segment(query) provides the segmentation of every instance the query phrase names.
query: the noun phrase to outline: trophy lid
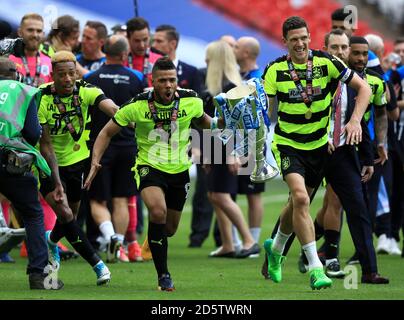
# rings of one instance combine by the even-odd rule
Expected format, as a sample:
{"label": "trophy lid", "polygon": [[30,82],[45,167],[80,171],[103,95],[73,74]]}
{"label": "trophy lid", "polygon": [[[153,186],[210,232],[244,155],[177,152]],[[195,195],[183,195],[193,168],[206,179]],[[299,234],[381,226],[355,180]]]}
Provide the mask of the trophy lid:
{"label": "trophy lid", "polygon": [[242,84],[242,85],[235,87],[228,91],[226,94],[227,99],[232,100],[239,100],[243,98],[247,97],[253,94],[256,90],[254,85],[248,84]]}

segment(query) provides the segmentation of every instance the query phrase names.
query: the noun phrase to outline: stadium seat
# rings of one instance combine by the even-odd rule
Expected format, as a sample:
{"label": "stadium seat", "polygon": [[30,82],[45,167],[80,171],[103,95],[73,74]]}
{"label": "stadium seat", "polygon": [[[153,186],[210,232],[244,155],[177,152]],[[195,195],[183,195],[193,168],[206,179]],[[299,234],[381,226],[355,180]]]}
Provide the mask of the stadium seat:
{"label": "stadium seat", "polygon": [[[318,49],[323,46],[324,36],[331,29],[330,17],[332,12],[342,5],[335,0],[317,0],[307,1],[298,7],[293,5],[292,0],[275,0],[271,1],[265,0],[256,0],[252,1],[246,0],[199,0],[197,1],[217,10],[247,26],[261,32],[271,38],[280,41],[282,34],[281,29],[283,21],[289,16],[296,15],[303,17],[308,23],[311,34],[311,47]],[[375,33],[365,21],[358,21],[358,35],[364,35],[368,33]],[[392,47],[392,41],[385,41],[386,50]]]}

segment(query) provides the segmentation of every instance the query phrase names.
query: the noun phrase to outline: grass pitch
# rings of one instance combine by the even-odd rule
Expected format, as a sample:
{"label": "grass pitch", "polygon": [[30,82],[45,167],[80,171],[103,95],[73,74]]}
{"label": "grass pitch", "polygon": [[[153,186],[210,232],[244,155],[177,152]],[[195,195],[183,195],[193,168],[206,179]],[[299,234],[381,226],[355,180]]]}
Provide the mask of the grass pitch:
{"label": "grass pitch", "polygon": [[[209,252],[215,249],[212,237],[207,238],[202,248],[187,248],[190,229],[191,199],[188,199],[177,234],[169,240],[169,268],[177,290],[171,293],[157,291],[157,279],[153,262],[108,264],[112,274],[112,281],[108,287],[97,287],[95,274],[82,258],[63,262],[59,274],[66,286],[60,291],[34,291],[28,289],[28,281],[25,271],[27,260],[19,257],[18,249],[10,253],[16,260],[15,264],[0,263],[0,300],[18,299],[27,300],[58,299],[65,300],[226,300],[332,300],[349,299],[356,300],[383,299],[394,300],[404,298],[404,276],[403,269],[404,259],[398,256],[378,255],[379,272],[390,278],[390,285],[363,285],[359,283],[356,290],[353,281],[335,279],[331,290],[311,291],[308,274],[300,274],[296,267],[299,248],[297,240],[293,245],[283,268],[283,280],[279,285],[263,278],[260,273],[264,253],[257,259],[222,259],[208,258]],[[277,179],[267,183],[264,199],[265,212],[260,243],[261,244],[270,233],[287,198],[287,187],[281,180]],[[354,249],[347,226],[344,224],[342,236],[340,259],[343,268]],[[313,218],[321,203],[323,191],[321,189],[311,208],[311,214]],[[238,201],[244,212],[247,210],[245,197],[240,196]],[[357,267],[358,277],[362,274]]]}

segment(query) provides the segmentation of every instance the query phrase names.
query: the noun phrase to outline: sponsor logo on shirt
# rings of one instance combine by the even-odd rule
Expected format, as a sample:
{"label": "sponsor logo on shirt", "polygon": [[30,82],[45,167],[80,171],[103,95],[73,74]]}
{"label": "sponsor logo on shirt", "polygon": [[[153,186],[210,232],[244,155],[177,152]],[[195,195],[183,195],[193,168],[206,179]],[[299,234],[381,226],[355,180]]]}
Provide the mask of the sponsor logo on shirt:
{"label": "sponsor logo on shirt", "polygon": [[127,75],[111,74],[105,73],[101,73],[99,76],[100,79],[109,79],[113,80],[114,84],[130,84],[130,77]]}
{"label": "sponsor logo on shirt", "polygon": [[[289,89],[289,98],[296,99],[302,101],[304,101],[303,100],[298,89],[296,88],[292,88],[294,89]],[[321,86],[317,86],[313,87],[313,96],[318,96],[322,94]]]}

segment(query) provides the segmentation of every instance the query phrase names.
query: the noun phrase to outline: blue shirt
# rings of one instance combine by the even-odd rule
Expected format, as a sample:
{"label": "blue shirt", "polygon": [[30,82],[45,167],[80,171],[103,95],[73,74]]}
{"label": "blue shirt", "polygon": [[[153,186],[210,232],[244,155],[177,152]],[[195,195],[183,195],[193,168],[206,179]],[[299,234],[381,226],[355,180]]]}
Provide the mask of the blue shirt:
{"label": "blue shirt", "polygon": [[[400,81],[402,81],[404,78],[404,65],[403,65],[396,69],[396,73],[398,76]],[[390,81],[393,74],[393,70],[389,69],[384,75],[384,80],[386,81]]]}
{"label": "blue shirt", "polygon": [[195,91],[199,96],[203,90],[203,80],[202,75],[199,70],[195,67],[184,62],[179,59],[177,67],[178,86],[185,89],[191,89]]}
{"label": "blue shirt", "polygon": [[253,78],[257,78],[261,79],[262,73],[260,69],[253,69],[246,73],[241,73],[241,76],[243,80],[248,80]]}
{"label": "blue shirt", "polygon": [[370,50],[368,52],[368,60],[367,67],[375,67],[381,64],[378,58],[374,52]]}
{"label": "blue shirt", "polygon": [[93,60],[89,60],[85,59],[82,53],[77,55],[76,56],[76,60],[85,68],[90,71],[95,71],[99,69],[105,62],[106,61],[106,57],[102,57],[99,59]]}

